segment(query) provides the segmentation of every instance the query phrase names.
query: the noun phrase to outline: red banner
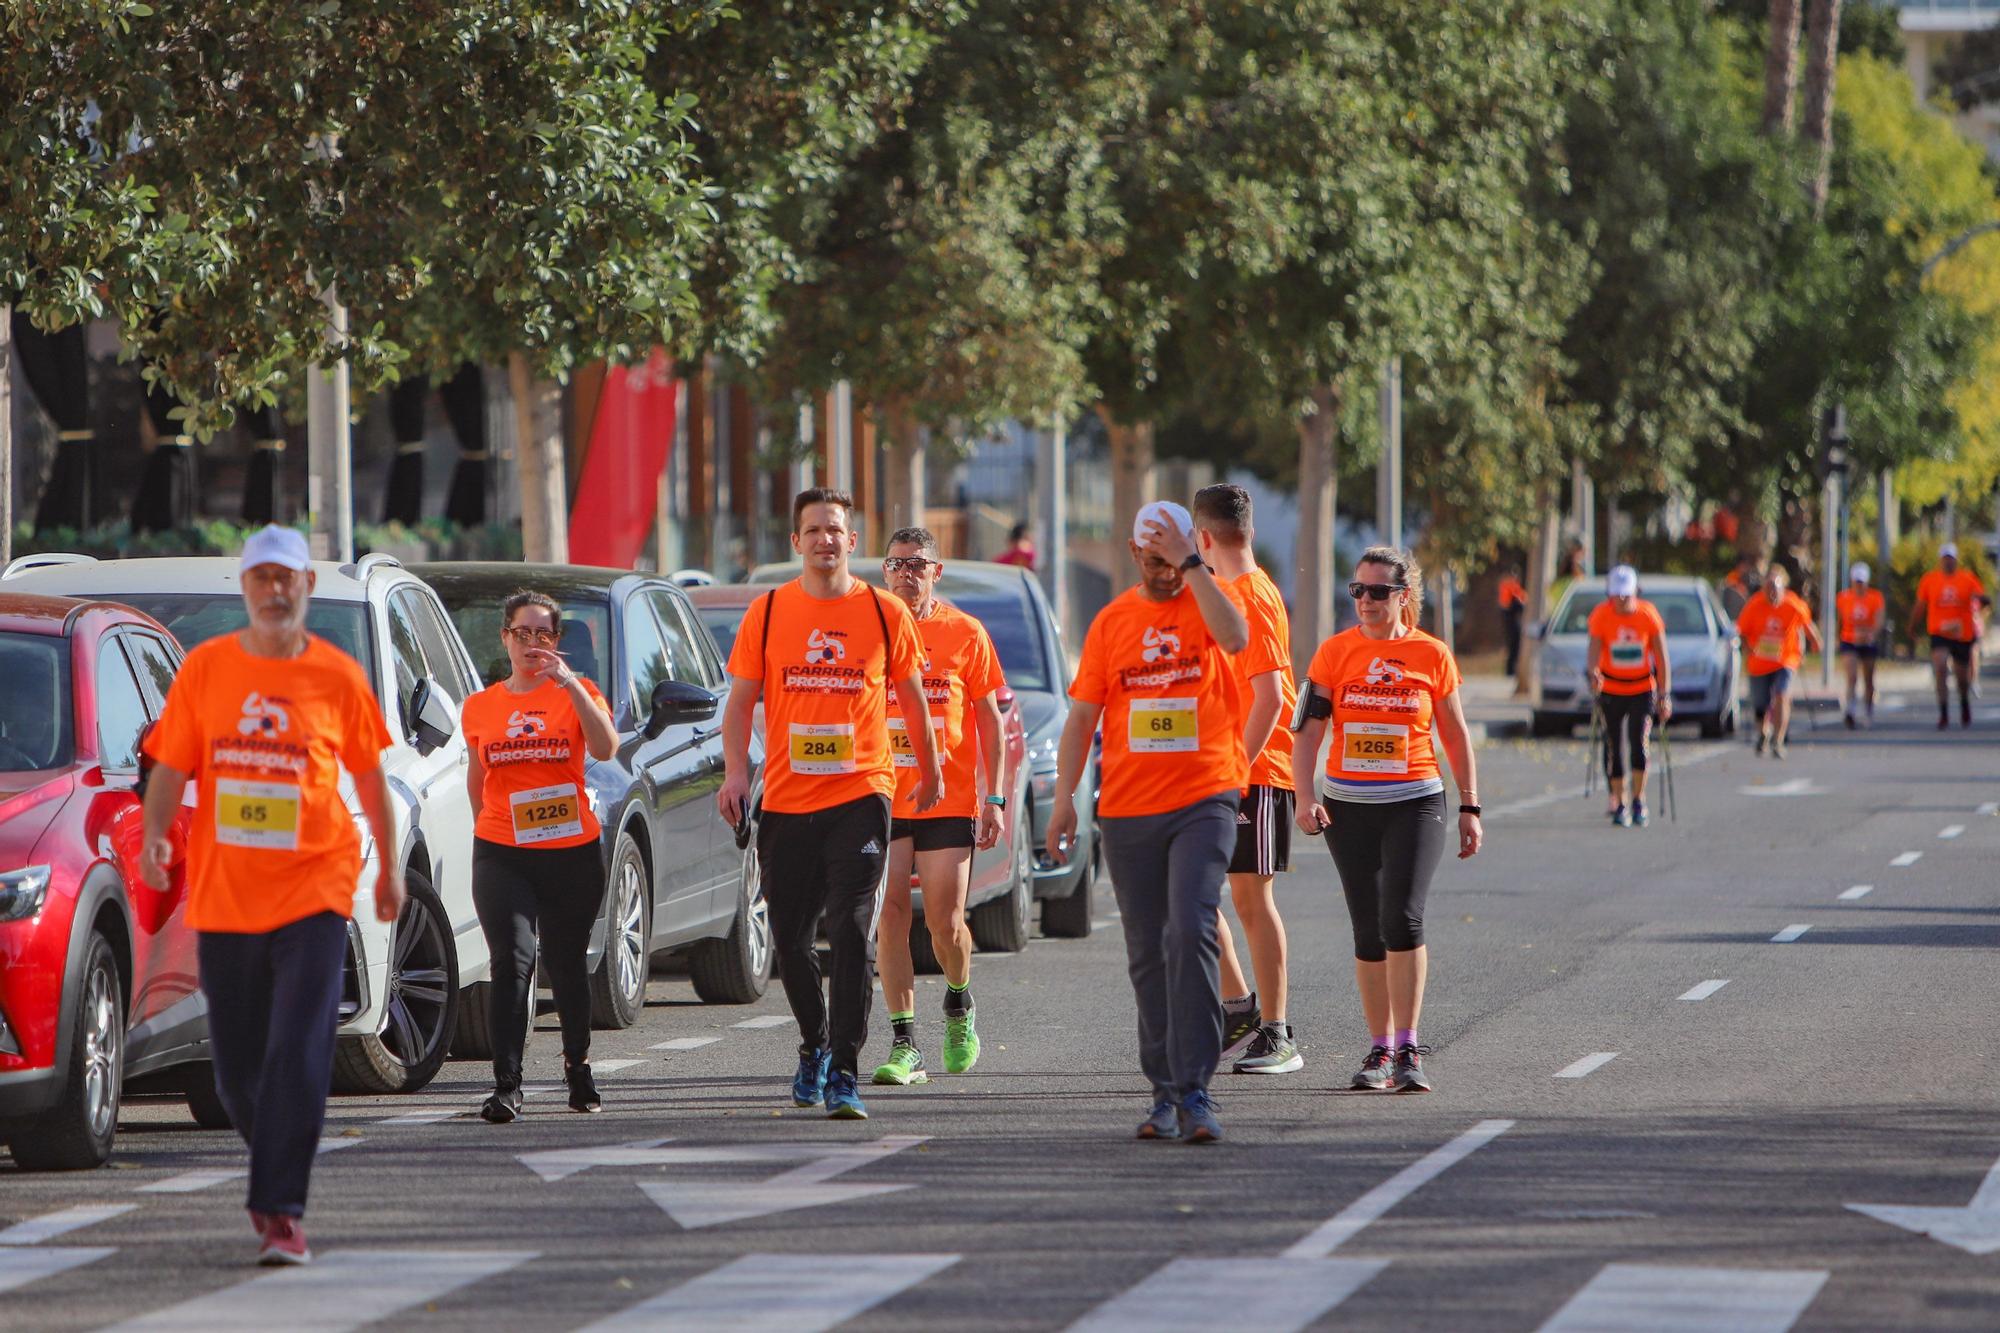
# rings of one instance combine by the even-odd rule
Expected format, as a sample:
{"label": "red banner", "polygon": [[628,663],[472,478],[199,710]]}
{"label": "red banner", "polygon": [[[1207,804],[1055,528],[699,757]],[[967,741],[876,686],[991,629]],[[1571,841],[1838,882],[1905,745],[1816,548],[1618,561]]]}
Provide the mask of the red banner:
{"label": "red banner", "polygon": [[607,369],[594,413],[589,413],[590,432],[569,523],[570,558],[573,563],[631,569],[646,546],[655,524],[660,478],[670,456],[680,404],[680,384],[663,349],[655,348],[642,365]]}

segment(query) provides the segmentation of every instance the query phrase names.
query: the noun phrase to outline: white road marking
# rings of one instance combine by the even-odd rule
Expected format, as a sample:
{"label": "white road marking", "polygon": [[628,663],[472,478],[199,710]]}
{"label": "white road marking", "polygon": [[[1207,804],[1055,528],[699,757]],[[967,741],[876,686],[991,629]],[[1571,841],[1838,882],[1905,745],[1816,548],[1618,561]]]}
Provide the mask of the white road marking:
{"label": "white road marking", "polygon": [[1986,802],[1981,804],[1976,808],[1975,813],[1981,816],[1989,816],[2000,815],[2000,802]]}
{"label": "white road marking", "polygon": [[0,1292],[7,1292],[34,1282],[104,1258],[117,1252],[114,1248],[48,1247],[44,1248],[11,1248],[0,1251]]}
{"label": "white road marking", "polygon": [[1919,851],[1905,851],[1894,858],[1890,863],[1893,868],[1905,868],[1913,865],[1924,855]]}
{"label": "white road marking", "polygon": [[1953,824],[1941,829],[1937,836],[1941,840],[1950,840],[1958,838],[1965,832],[1965,825]]}
{"label": "white road marking", "polygon": [[683,1228],[690,1230],[744,1220],[797,1209],[843,1203],[914,1188],[913,1184],[862,1184],[834,1183],[835,1177],[873,1163],[924,1141],[926,1136],[888,1136],[875,1142],[821,1149],[815,1159],[764,1181],[641,1181],[640,1189]]}
{"label": "white road marking", "polygon": [[1553,1077],[1567,1079],[1582,1079],[1617,1058],[1619,1052],[1597,1052],[1579,1059],[1556,1073]]}
{"label": "white road marking", "polygon": [[1664,1333],[1785,1333],[1812,1302],[1829,1276],[1825,1270],[1754,1270],[1614,1264],[1605,1267],[1540,1329],[1540,1333],[1581,1333],[1612,1329]]}
{"label": "white road marking", "polygon": [[1770,943],[1786,943],[1793,942],[1805,935],[1812,928],[1807,924],[1790,924],[1772,937]]}
{"label": "white road marking", "polygon": [[1283,1252],[1283,1260],[1326,1260],[1340,1246],[1428,1182],[1514,1126],[1513,1120],[1493,1119],[1482,1122],[1375,1187]]}
{"label": "white road marking", "polygon": [[1103,1304],[1071,1326],[1071,1333],[1150,1333],[1154,1330],[1186,1330],[1190,1333],[1232,1327],[1284,1333],[1308,1327],[1352,1295],[1389,1265],[1387,1260],[1233,1258],[1211,1260],[1177,1259],[1150,1275],[1144,1281]]}
{"label": "white road marking", "polygon": [[1727,979],[1704,981],[1678,997],[1681,1001],[1702,1001],[1713,995],[1729,984]]}
{"label": "white road marking", "polygon": [[656,1330],[786,1330],[790,1333],[817,1333],[847,1322],[957,1263],[959,1254],[817,1255],[752,1253],[586,1327],[585,1333],[652,1333]]}
{"label": "white road marking", "polygon": [[1990,1168],[1969,1204],[1965,1207],[1847,1204],[1849,1209],[1919,1234],[1927,1235],[1977,1256],[1983,1256],[2000,1250],[2000,1160]]}
{"label": "white road marking", "polygon": [[590,1062],[590,1066],[593,1071],[603,1073],[612,1073],[628,1068],[649,1063],[645,1058],[621,1058],[608,1060]]}
{"label": "white road marking", "polygon": [[[199,1192],[220,1184],[247,1177],[249,1171],[247,1165],[233,1168],[204,1168],[194,1170],[138,1187],[137,1192],[170,1194]],[[323,1154],[356,1146],[365,1141],[358,1137],[322,1138],[316,1152]]]}
{"label": "white road marking", "polygon": [[404,1311],[430,1303],[474,1282],[508,1271],[538,1256],[536,1252],[354,1249],[317,1256],[310,1266],[281,1270],[241,1282],[117,1325],[107,1333],[250,1333],[282,1327],[290,1333],[340,1333],[391,1318]]}
{"label": "white road marking", "polygon": [[782,1164],[869,1152],[892,1153],[925,1141],[924,1136],[888,1136],[881,1140],[851,1144],[821,1141],[717,1145],[668,1145],[673,1139],[644,1140],[599,1147],[557,1149],[517,1155],[516,1159],[547,1183],[562,1180],[594,1167],[655,1167],[745,1163]]}
{"label": "white road marking", "polygon": [[129,1212],[136,1208],[137,1204],[117,1204],[76,1206],[21,1222],[0,1231],[0,1246],[20,1246],[33,1245]]}
{"label": "white road marking", "polygon": [[1800,777],[1769,785],[1760,784],[1740,787],[1739,791],[1742,795],[1761,797],[1804,797],[1825,794],[1826,788],[1815,785],[1809,778]]}
{"label": "white road marking", "polygon": [[784,1026],[794,1021],[790,1015],[769,1014],[743,1020],[732,1025],[735,1029],[757,1030],[774,1028]]}
{"label": "white road marking", "polygon": [[[1539,794],[1485,807],[1483,819],[1519,814],[1561,802],[1585,798],[1589,794],[1581,785],[1567,789],[1543,792]],[[1719,757],[1735,747],[1725,742],[1695,746],[1685,753],[1676,756],[1675,769],[1685,769]]]}
{"label": "white road marking", "polygon": [[1873,891],[1874,885],[1856,885],[1844,891],[1838,896],[1840,900],[1857,900],[1865,897]]}
{"label": "white road marking", "polygon": [[462,1113],[458,1110],[444,1109],[415,1111],[373,1122],[385,1126],[409,1126],[439,1123],[456,1117]]}
{"label": "white road marking", "polygon": [[649,1049],[672,1051],[689,1051],[720,1042],[721,1037],[677,1037],[654,1045]]}

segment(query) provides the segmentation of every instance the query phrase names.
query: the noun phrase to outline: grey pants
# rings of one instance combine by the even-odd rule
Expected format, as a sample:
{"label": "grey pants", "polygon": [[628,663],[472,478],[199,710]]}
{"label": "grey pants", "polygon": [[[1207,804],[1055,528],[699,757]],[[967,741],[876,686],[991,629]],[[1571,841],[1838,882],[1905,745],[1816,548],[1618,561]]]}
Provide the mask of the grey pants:
{"label": "grey pants", "polygon": [[1236,840],[1237,793],[1227,792],[1160,815],[1104,818],[1101,823],[1105,855],[1120,909],[1137,1009],[1141,1067],[1158,1099],[1179,1104],[1188,1093],[1207,1088],[1221,1054],[1224,1021],[1219,998],[1217,920],[1222,884]]}

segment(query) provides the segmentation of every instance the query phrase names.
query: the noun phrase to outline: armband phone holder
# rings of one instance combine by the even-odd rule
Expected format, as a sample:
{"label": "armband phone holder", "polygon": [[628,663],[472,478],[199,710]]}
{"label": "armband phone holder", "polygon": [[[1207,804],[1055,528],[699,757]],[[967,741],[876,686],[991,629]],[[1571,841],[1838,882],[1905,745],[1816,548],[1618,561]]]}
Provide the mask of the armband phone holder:
{"label": "armband phone holder", "polygon": [[1322,720],[1332,717],[1331,700],[1321,694],[1309,683],[1299,694],[1297,708],[1290,729],[1294,733],[1301,732],[1310,720]]}

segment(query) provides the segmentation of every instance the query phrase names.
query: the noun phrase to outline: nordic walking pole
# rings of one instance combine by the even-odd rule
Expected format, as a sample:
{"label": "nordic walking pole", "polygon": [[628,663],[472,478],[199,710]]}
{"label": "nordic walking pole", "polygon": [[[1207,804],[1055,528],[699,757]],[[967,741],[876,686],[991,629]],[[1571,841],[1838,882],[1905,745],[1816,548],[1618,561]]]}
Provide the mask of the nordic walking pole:
{"label": "nordic walking pole", "polygon": [[1669,726],[1663,722],[1660,728],[1660,734],[1670,821],[1677,823],[1677,801],[1675,795]]}
{"label": "nordic walking pole", "polygon": [[1601,713],[1593,697],[1591,720],[1591,731],[1586,753],[1586,772],[1585,797],[1594,795],[1594,783],[1596,774],[1597,750],[1602,720]]}

